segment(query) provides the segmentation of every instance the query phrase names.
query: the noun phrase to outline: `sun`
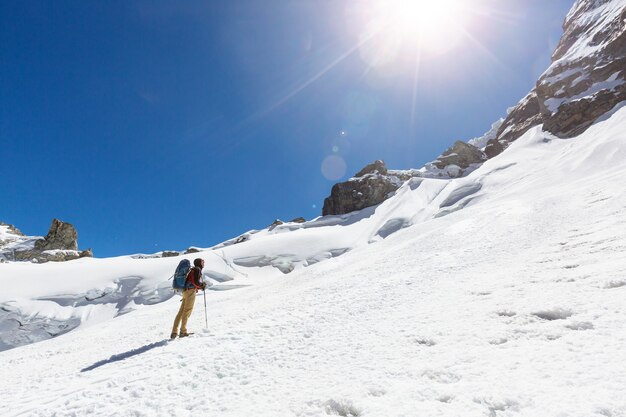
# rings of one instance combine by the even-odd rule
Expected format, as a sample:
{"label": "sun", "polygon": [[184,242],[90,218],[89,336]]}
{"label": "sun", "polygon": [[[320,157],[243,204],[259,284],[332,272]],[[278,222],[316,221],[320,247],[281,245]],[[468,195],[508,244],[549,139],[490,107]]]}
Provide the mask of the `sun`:
{"label": "sun", "polygon": [[384,22],[387,26],[387,30],[397,30],[407,37],[427,39],[444,35],[456,25],[460,23],[462,14],[461,3],[457,0],[389,0],[380,2],[379,7],[380,15]]}
{"label": "sun", "polygon": [[464,24],[468,15],[465,4],[466,0],[371,0],[360,3],[362,20],[361,25],[366,28],[365,32],[370,36],[374,47],[380,50],[391,51],[399,49],[414,48],[424,52],[445,53],[453,47],[462,36]]}

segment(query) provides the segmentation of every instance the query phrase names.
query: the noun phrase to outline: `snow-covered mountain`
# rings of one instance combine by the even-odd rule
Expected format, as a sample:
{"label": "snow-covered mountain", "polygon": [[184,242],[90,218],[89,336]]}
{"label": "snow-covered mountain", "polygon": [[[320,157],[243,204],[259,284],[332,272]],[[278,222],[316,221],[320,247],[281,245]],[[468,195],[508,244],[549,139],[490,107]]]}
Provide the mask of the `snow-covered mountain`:
{"label": "snow-covered mountain", "polygon": [[[626,416],[626,350],[624,298],[626,294],[626,212],[626,107],[622,99],[568,139],[552,133],[543,110],[524,119],[519,105],[474,144],[478,149],[496,141],[507,150],[468,166],[462,175],[429,175],[435,164],[420,170],[392,171],[375,164],[355,177],[393,181],[394,186],[375,206],[301,222],[288,222],[249,232],[212,247],[176,257],[154,258],[133,255],[104,259],[84,258],[62,263],[0,263],[0,358],[4,366],[0,395],[5,400],[3,416],[125,415],[296,416]],[[539,83],[551,78],[563,62],[575,62],[584,52],[593,61],[623,39],[618,16],[626,10],[626,1],[578,0],[567,18],[564,38],[579,37],[581,43],[560,42],[561,53]],[[206,294],[208,327],[201,292],[190,323],[195,336],[172,341],[167,338],[179,304],[169,280],[180,259],[205,258],[204,276],[212,285]],[[31,245],[16,229],[1,225],[0,238],[6,245]],[[557,113],[582,100],[594,103],[606,88],[582,98],[570,94],[556,109]],[[545,106],[535,91],[520,103],[527,108]],[[437,160],[444,161],[460,156],[451,150]],[[594,39],[603,39],[599,48],[586,47]],[[616,30],[610,34],[597,28],[607,25]],[[597,65],[591,63],[586,71],[593,73]]]}
{"label": "snow-covered mountain", "polygon": [[205,330],[202,294],[189,324],[198,333],[188,339],[166,340],[179,302],[168,294],[168,278],[180,258],[138,259],[126,257],[41,264],[18,263],[2,264],[3,310],[20,317],[2,321],[2,337],[30,334],[23,326],[36,320],[83,324],[65,335],[0,353],[4,366],[0,396],[6,399],[2,415],[63,415],[378,416],[626,416],[624,298],[626,287],[626,193],[622,179],[626,173],[626,108],[621,108],[574,139],[562,140],[533,128],[503,152],[463,179],[416,179],[406,182],[393,197],[376,207],[344,216],[332,216],[301,224],[286,224],[250,234],[247,241],[206,250],[196,255],[207,260],[206,271],[218,291],[207,291],[208,326]]}
{"label": "snow-covered mountain", "polygon": [[563,138],[575,136],[583,132],[598,119],[626,99],[626,0],[577,0],[568,14],[563,25],[564,33],[552,57],[552,64],[539,79],[531,92],[509,111],[507,117],[499,127],[495,138],[489,139],[485,151],[489,157],[497,156],[510,144],[534,126],[542,125],[544,130]]}
{"label": "snow-covered mountain", "polygon": [[398,181],[414,177],[454,178],[468,175],[487,159],[499,155],[512,143],[533,127],[541,125],[543,130],[562,138],[573,137],[583,132],[596,121],[626,99],[626,0],[577,0],[568,14],[563,25],[564,33],[553,55],[551,65],[538,80],[535,87],[518,103],[507,111],[507,117],[493,123],[491,129],[481,137],[472,139],[467,142],[458,141],[435,160],[419,169],[401,171],[383,170],[379,169],[375,172],[367,167],[348,181],[335,185],[324,204],[323,214],[340,214],[381,203],[398,189]]}
{"label": "snow-covered mountain", "polygon": [[600,116],[609,111],[618,103],[626,99],[626,2],[613,0],[578,0],[568,15],[564,24],[565,33],[553,55],[553,63],[537,82],[537,93],[545,130],[561,137],[569,137],[582,132]]}

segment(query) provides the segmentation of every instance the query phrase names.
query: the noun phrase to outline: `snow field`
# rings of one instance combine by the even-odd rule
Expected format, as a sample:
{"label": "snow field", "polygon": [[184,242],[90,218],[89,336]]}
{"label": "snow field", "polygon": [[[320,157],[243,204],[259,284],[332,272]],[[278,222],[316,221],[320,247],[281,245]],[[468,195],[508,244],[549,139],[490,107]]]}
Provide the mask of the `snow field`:
{"label": "snow field", "polygon": [[[411,183],[352,227],[338,225],[315,229],[316,237],[335,247],[334,237],[342,235],[342,248],[349,239],[374,242],[354,245],[348,253],[283,275],[270,266],[258,269],[240,267],[249,277],[234,279],[254,285],[227,292],[207,292],[209,329],[204,330],[203,299],[199,296],[189,327],[198,333],[188,339],[166,341],[178,304],[176,297],[91,326],[85,326],[57,338],[0,352],[5,371],[0,396],[7,400],[2,413],[8,416],[160,415],[255,416],[579,416],[626,416],[626,350],[624,298],[626,291],[626,193],[622,180],[626,174],[626,109],[622,109],[573,141],[545,137],[537,127],[467,178],[443,182],[433,180]],[[382,239],[376,232],[393,218],[405,225]],[[144,260],[145,280],[155,280],[148,267],[166,260]],[[262,245],[251,240],[232,249],[252,254],[249,246]],[[270,252],[284,254],[299,247],[281,247],[277,242]],[[269,242],[273,237],[260,231],[256,242]],[[308,232],[300,229],[280,234],[285,243],[291,234]],[[102,265],[118,261],[101,259]]]}

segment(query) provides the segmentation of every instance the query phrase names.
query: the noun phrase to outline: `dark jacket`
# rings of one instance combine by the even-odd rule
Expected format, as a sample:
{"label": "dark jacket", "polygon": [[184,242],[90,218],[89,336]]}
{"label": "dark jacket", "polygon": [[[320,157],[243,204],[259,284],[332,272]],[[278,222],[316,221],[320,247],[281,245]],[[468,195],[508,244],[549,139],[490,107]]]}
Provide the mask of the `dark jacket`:
{"label": "dark jacket", "polygon": [[205,288],[205,284],[202,278],[202,271],[199,267],[194,266],[190,270],[187,276],[186,281],[186,289],[191,289],[195,288],[196,290]]}

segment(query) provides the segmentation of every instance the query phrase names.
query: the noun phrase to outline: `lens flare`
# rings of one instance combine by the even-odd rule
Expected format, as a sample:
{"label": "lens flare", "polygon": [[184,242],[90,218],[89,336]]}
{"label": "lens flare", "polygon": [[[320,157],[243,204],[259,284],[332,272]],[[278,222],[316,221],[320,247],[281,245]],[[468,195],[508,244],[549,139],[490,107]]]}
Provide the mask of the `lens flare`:
{"label": "lens flare", "polygon": [[323,160],[321,167],[321,171],[324,177],[329,180],[334,181],[339,179],[345,175],[347,168],[345,160],[341,157],[337,155],[330,155]]}

